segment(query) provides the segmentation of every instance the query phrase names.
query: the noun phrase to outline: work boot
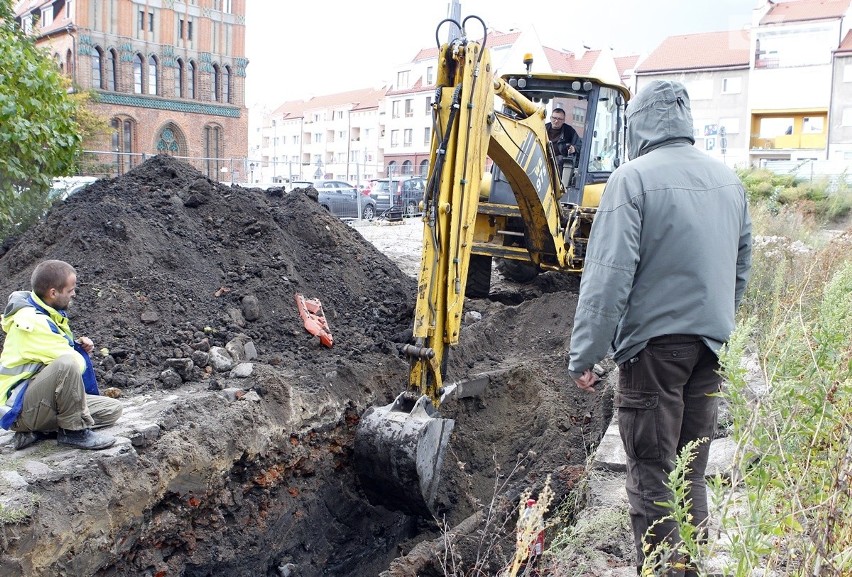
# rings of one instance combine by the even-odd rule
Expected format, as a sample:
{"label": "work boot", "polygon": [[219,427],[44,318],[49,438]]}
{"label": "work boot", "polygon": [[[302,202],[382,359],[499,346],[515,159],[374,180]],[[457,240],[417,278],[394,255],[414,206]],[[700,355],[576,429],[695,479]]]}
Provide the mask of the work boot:
{"label": "work boot", "polygon": [[39,431],[17,431],[13,437],[13,444],[14,450],[22,450],[38,441],[49,438],[47,434]]}
{"label": "work boot", "polygon": [[110,447],[115,443],[116,439],[112,436],[99,433],[94,433],[91,429],[73,430],[68,430],[59,428],[57,439],[58,444],[62,444],[81,449],[94,450],[98,450]]}

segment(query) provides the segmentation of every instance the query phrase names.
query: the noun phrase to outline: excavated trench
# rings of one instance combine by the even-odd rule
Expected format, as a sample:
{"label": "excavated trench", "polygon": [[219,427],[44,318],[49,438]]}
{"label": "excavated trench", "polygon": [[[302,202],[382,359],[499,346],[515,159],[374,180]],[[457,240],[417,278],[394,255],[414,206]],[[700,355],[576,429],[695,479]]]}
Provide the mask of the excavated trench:
{"label": "excavated trench", "polygon": [[[602,399],[584,395],[566,384],[565,361],[576,299],[577,280],[549,273],[522,287],[499,281],[490,299],[469,300],[461,342],[447,363],[449,380],[487,373],[490,382],[481,396],[447,401],[441,415],[456,420],[437,501],[438,519],[412,518],[367,501],[353,469],[354,428],[366,406],[389,403],[407,384],[407,365],[398,351],[408,337],[416,286],[413,280],[348,225],[330,216],[305,194],[224,187],[168,156],[157,156],[119,178],[100,181],[53,208],[37,226],[0,248],[0,288],[3,294],[28,287],[29,272],[42,258],[60,258],[76,266],[80,286],[70,314],[75,333],[92,337],[99,351],[94,361],[101,388],[119,389],[126,413],[111,431],[121,439],[113,449],[91,454],[62,450],[49,440],[15,453],[4,436],[0,457],[0,575],[301,576],[444,575],[438,552],[444,531],[454,529],[452,553],[462,567],[472,567],[485,534],[492,541],[483,571],[491,575],[507,564],[514,541],[511,518],[522,490],[540,491],[548,477],[558,497],[567,495],[582,477],[587,454],[596,445],[610,416]],[[335,345],[328,349],[304,331],[293,301],[296,292],[321,300],[334,335]],[[213,365],[211,350],[225,347],[251,374]]]}

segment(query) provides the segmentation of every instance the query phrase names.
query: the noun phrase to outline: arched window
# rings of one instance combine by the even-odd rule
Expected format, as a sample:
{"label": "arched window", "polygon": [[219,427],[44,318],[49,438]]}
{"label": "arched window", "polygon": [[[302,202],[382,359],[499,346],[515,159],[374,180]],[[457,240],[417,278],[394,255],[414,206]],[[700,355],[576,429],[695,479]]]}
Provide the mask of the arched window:
{"label": "arched window", "polygon": [[65,69],[66,73],[70,78],[74,78],[73,54],[71,50],[69,49],[66,54],[65,65]]}
{"label": "arched window", "polygon": [[106,74],[106,90],[115,91],[119,84],[118,80],[119,62],[119,57],[117,52],[114,48],[109,51],[109,56],[107,61]]}
{"label": "arched window", "polygon": [[223,143],[223,132],[220,125],[210,124],[204,127],[206,176],[212,180],[221,181],[220,170],[222,161]]}
{"label": "arched window", "polygon": [[399,176],[397,164],[395,161],[392,161],[388,163],[387,168],[387,174],[389,177],[394,176]]}
{"label": "arched window", "polygon": [[223,74],[222,91],[222,101],[225,103],[232,103],[231,88],[231,71],[229,66],[225,66]]}
{"label": "arched window", "polygon": [[92,74],[91,87],[94,89],[102,89],[103,87],[102,62],[103,52],[100,47],[96,46],[93,50],[91,56],[91,70]]}
{"label": "arched window", "polygon": [[407,160],[403,162],[402,167],[402,174],[405,175],[411,175],[412,173],[413,163],[409,160]]}
{"label": "arched window", "polygon": [[191,99],[195,99],[196,97],[195,83],[196,69],[194,62],[190,61],[188,68],[188,72],[186,80],[187,82],[186,97]]}
{"label": "arched window", "polygon": [[211,101],[219,101],[221,98],[221,88],[220,84],[221,80],[221,72],[219,66],[214,64],[213,67],[212,83],[211,88]]}
{"label": "arched window", "polygon": [[174,81],[174,96],[178,98],[182,98],[184,96],[183,92],[184,80],[184,62],[180,59],[177,60],[177,65],[174,71],[175,76]]}
{"label": "arched window", "polygon": [[135,123],[132,119],[124,117],[114,117],[111,121],[112,133],[112,146],[114,157],[114,162],[117,174],[123,174],[133,167],[135,159],[134,153],[135,129]]}
{"label": "arched window", "polygon": [[419,166],[419,172],[421,177],[427,177],[428,173],[429,164],[429,160],[428,159],[422,161]]}
{"label": "arched window", "polygon": [[160,131],[156,143],[156,148],[157,152],[171,155],[184,156],[187,154],[187,149],[186,140],[181,129],[175,124],[169,121]]}
{"label": "arched window", "polygon": [[148,72],[147,93],[150,94],[155,95],[159,93],[158,86],[158,62],[155,56],[151,55],[148,58]]}
{"label": "arched window", "polygon": [[141,54],[136,54],[133,61],[134,89],[134,93],[139,94],[143,94],[143,60]]}
{"label": "arched window", "polygon": [[62,73],[64,69],[64,65],[61,58],[60,54],[57,52],[58,53],[54,53],[53,58],[56,68]]}

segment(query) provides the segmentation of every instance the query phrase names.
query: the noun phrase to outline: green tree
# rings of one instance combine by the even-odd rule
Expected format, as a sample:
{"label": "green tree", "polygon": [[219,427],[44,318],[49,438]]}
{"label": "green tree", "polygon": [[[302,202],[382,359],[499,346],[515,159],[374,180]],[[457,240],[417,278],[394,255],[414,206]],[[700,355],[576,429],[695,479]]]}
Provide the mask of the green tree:
{"label": "green tree", "polygon": [[23,230],[38,218],[49,204],[48,195],[52,178],[71,173],[80,151],[81,138],[76,120],[77,105],[66,92],[67,81],[59,72],[50,56],[35,46],[34,39],[26,35],[15,22],[10,0],[0,0],[0,240]]}

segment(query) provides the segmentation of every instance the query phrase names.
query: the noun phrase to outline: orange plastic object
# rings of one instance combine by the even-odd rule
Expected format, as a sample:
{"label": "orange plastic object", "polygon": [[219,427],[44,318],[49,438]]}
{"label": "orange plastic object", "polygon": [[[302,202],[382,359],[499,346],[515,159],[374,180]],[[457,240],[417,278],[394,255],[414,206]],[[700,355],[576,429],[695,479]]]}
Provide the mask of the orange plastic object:
{"label": "orange plastic object", "polygon": [[326,319],[323,310],[321,302],[317,299],[306,299],[302,294],[296,293],[295,298],[298,310],[303,320],[305,329],[310,333],[319,337],[321,343],[325,346],[330,348],[333,344],[333,339]]}

